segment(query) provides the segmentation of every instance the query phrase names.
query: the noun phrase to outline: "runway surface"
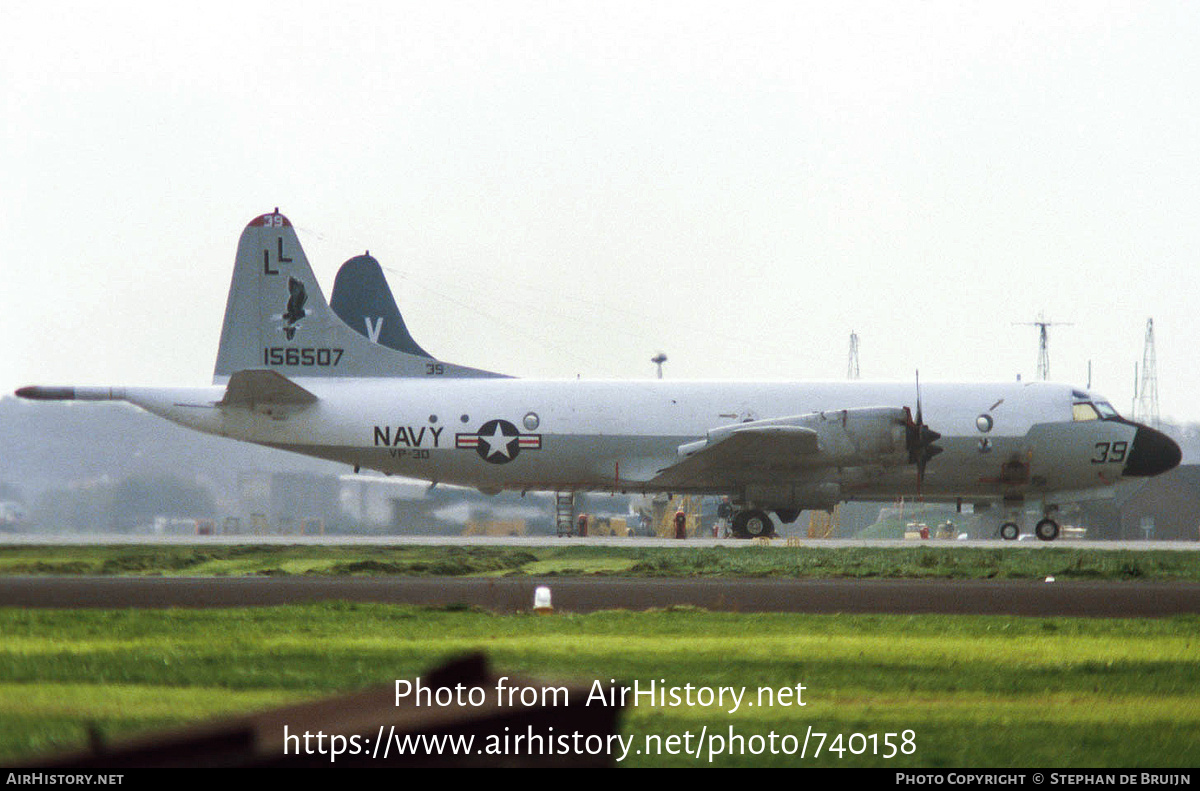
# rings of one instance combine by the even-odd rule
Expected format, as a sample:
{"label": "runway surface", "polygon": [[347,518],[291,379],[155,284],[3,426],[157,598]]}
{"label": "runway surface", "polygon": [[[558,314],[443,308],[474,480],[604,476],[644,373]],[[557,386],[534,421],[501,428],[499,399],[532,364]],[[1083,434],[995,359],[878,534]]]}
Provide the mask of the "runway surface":
{"label": "runway surface", "polygon": [[98,534],[0,533],[0,546],[59,545],[151,545],[155,546],[186,545],[318,545],[439,546],[486,546],[545,547],[581,546],[685,548],[696,547],[754,548],[766,545],[774,547],[795,546],[810,548],[874,547],[881,548],[961,547],[980,548],[1019,548],[1033,551],[1054,547],[1097,550],[1140,550],[1200,551],[1200,541],[1095,541],[1061,540],[1050,542],[1031,540],[899,540],[779,538],[758,541],[729,538],[691,538],[684,540],[638,537],[474,536],[415,535],[221,535],[202,536],[187,534],[161,535]]}
{"label": "runway surface", "polygon": [[510,578],[266,578],[0,577],[0,607],[89,608],[194,608],[284,605],[325,600],[343,600],[429,606],[467,605],[504,613],[531,611],[536,586],[549,586],[555,611],[581,613],[610,609],[638,610],[685,606],[732,612],[951,614],[1102,617],[1159,617],[1200,612],[1200,583],[1140,583],[1052,582],[1021,580],[758,580]]}
{"label": "runway surface", "polygon": [[[267,606],[327,600],[365,601],[424,606],[465,605],[505,613],[530,611],[536,586],[550,586],[556,611],[581,613],[607,609],[643,609],[688,606],[735,612],[1003,614],[1029,616],[1159,617],[1200,612],[1200,583],[997,580],[765,579],[480,578],[166,577],[29,577],[0,577],[0,607],[133,608]],[[757,548],[761,543],[732,539],[687,539],[529,536],[517,537],[411,536],[193,536],[0,534],[0,546],[70,545],[382,545],[558,547],[564,546]],[[775,539],[768,545],[813,548],[872,547],[932,547],[1011,548],[1034,552],[1057,547],[1078,549],[1199,551],[1197,542],[971,541],[894,541]]]}

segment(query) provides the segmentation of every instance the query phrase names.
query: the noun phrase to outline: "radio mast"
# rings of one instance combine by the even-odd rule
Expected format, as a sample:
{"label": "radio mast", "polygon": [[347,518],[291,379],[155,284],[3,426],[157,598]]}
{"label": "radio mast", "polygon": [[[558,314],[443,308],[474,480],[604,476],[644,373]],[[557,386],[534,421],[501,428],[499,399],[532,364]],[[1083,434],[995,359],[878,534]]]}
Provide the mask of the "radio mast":
{"label": "radio mast", "polygon": [[1135,395],[1135,405],[1133,418],[1158,429],[1160,423],[1155,345],[1153,327],[1153,318],[1148,318],[1146,324],[1145,339],[1138,391]]}
{"label": "radio mast", "polygon": [[1031,322],[1017,322],[1013,325],[1034,326],[1039,327],[1039,353],[1037,367],[1037,378],[1044,381],[1049,378],[1048,328],[1052,326],[1070,326],[1072,323],[1056,322],[1046,320],[1043,313],[1039,313],[1038,320]]}

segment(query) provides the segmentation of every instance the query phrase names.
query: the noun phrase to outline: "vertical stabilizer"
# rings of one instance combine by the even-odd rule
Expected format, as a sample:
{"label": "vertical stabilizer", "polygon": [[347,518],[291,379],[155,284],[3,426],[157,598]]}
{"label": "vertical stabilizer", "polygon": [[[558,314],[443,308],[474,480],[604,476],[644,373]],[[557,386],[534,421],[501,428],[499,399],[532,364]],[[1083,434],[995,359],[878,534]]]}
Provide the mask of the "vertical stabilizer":
{"label": "vertical stabilizer", "polygon": [[337,316],[349,326],[375,343],[418,356],[431,357],[414,339],[407,328],[391,290],[376,259],[368,254],[347,260],[338,271],[330,300],[330,306]]}
{"label": "vertical stabilizer", "polygon": [[239,241],[214,374],[215,382],[224,384],[232,374],[245,369],[268,369],[290,376],[353,377],[482,377],[498,375],[434,360],[413,343],[411,350],[394,349],[376,344],[348,327],[328,306],[290,221],[277,211],[257,217],[247,225]]}

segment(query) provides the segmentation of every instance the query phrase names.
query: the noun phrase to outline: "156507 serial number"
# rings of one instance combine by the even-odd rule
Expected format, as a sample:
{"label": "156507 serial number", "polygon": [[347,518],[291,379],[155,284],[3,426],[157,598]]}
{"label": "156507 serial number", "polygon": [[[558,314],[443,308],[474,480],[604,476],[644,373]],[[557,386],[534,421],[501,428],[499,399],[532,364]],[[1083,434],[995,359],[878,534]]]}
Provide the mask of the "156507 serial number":
{"label": "156507 serial number", "polygon": [[344,352],[342,348],[308,347],[263,347],[263,364],[269,366],[326,367],[338,366]]}

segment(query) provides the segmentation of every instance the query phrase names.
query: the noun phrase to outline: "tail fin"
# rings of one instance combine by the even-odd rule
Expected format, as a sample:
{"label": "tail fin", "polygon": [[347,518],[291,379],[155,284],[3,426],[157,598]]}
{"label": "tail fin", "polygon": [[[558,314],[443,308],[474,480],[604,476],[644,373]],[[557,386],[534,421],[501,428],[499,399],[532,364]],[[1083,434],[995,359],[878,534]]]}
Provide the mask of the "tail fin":
{"label": "tail fin", "polygon": [[330,299],[330,307],[347,325],[377,344],[418,356],[431,357],[412,337],[404,322],[378,261],[366,253],[346,261],[337,273]]}
{"label": "tail fin", "polygon": [[436,361],[417,347],[395,349],[375,344],[343,323],[326,302],[290,221],[277,211],[254,218],[241,234],[229,293],[213,380],[223,384],[236,372],[249,369],[267,369],[294,376],[349,377],[494,377],[498,374]]}

